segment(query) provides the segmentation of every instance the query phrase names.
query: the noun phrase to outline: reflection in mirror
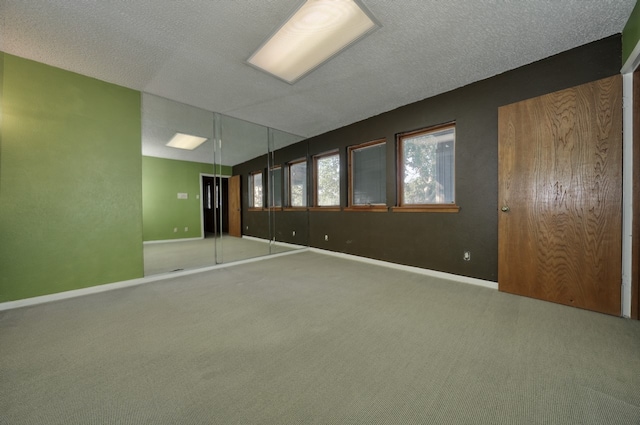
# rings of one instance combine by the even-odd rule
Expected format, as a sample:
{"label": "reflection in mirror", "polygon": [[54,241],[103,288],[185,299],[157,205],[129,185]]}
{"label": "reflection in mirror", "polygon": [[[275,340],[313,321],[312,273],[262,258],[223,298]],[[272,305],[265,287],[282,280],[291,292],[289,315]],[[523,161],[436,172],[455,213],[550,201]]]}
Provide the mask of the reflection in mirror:
{"label": "reflection in mirror", "polygon": [[306,246],[308,245],[307,236],[308,217],[306,210],[306,176],[302,176],[300,171],[303,167],[306,175],[307,148],[305,143],[301,143],[302,138],[279,130],[269,129],[269,203],[272,213],[269,217],[271,234],[270,252],[275,253]]}
{"label": "reflection in mirror", "polygon": [[[204,236],[201,226],[201,176],[214,176],[213,113],[156,96],[142,94],[142,155],[143,231],[145,275],[206,266],[214,263],[215,241]],[[192,150],[166,146],[176,133],[186,134],[206,138],[204,143]],[[206,191],[214,191],[210,186]]]}
{"label": "reflection in mirror", "polygon": [[[142,94],[143,224],[145,275],[197,268],[264,255],[306,245],[306,227],[296,225],[299,229],[297,238],[290,247],[282,243],[278,211],[282,211],[282,206],[271,208],[267,198],[270,194],[284,201],[286,196],[284,182],[285,167],[279,175],[281,194],[275,196],[275,189],[267,186],[276,179],[269,179],[269,168],[280,156],[277,150],[298,142],[303,138],[255,124],[148,94]],[[260,171],[264,177],[263,205],[258,208],[250,208],[248,195],[249,175],[252,171]],[[166,146],[176,133],[187,134],[205,139],[204,143],[190,150]]]}
{"label": "reflection in mirror", "polygon": [[[227,189],[227,193],[222,195],[227,199],[231,200],[233,207],[226,210],[229,220],[233,228],[223,235],[220,241],[217,259],[219,263],[235,261],[269,254],[268,238],[255,240],[245,237],[242,216],[243,199],[249,200],[243,197],[243,176],[232,174],[231,183]],[[220,127],[221,146],[220,162],[233,165],[251,158],[260,158],[266,156],[268,148],[268,129],[263,126],[223,115],[219,115]],[[264,216],[262,223],[259,219],[254,226],[268,226],[268,218]]]}

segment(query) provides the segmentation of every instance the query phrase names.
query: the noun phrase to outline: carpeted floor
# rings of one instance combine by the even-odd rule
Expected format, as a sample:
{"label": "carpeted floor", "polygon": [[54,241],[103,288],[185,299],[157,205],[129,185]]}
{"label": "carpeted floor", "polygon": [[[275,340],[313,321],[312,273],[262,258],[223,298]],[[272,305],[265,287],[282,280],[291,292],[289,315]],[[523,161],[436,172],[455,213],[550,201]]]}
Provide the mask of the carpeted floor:
{"label": "carpeted floor", "polygon": [[0,424],[398,424],[616,424],[640,424],[640,321],[633,321],[501,293],[493,290],[306,252],[34,307],[0,312]]}
{"label": "carpeted floor", "polygon": [[[278,253],[294,250],[293,246],[285,246],[278,244],[271,244],[267,241],[234,237],[225,235],[217,238],[209,237],[202,239],[160,243],[149,243],[144,245],[144,272],[145,276],[175,271],[192,269],[215,265],[215,259],[217,254],[218,263],[226,263]],[[217,242],[217,252],[215,246]]]}

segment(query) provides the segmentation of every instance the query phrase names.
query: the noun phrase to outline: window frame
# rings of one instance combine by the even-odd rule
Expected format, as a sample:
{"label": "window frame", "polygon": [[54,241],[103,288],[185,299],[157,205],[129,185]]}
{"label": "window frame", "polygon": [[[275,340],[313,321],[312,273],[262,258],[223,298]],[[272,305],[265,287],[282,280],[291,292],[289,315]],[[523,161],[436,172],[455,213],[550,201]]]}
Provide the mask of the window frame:
{"label": "window frame", "polygon": [[[295,160],[291,161],[286,164],[286,172],[284,173],[286,193],[285,194],[285,203],[284,210],[307,210],[309,202],[308,201],[308,174],[309,166],[307,158],[302,158]],[[305,164],[305,175],[304,184],[306,189],[304,194],[307,196],[303,196],[304,205],[300,206],[296,206],[292,205],[292,188],[291,167],[300,164]]]}
{"label": "window frame", "polygon": [[[384,145],[385,149],[385,160],[386,158],[386,138],[382,138],[351,146],[347,147],[348,171],[348,192],[347,207],[344,211],[361,211],[384,212],[388,211],[388,209],[385,192],[385,203],[369,204],[365,205],[361,204],[355,204],[353,199],[354,195],[354,166],[353,155],[356,151],[372,147],[378,145]],[[386,188],[386,166],[384,172],[385,186]]]}
{"label": "window frame", "polygon": [[[313,170],[313,206],[309,208],[310,210],[323,211],[341,211],[341,194],[339,191],[338,202],[340,202],[336,205],[318,206],[318,179],[319,175],[318,161],[324,158],[333,156],[337,156],[340,166],[340,153],[338,149],[329,151],[319,154],[312,156]],[[341,180],[340,169],[338,179],[340,185]]]}
{"label": "window frame", "polygon": [[[395,212],[436,212],[457,213],[460,209],[456,202],[456,165],[456,121],[441,124],[398,134],[396,138],[396,177],[397,205],[391,209]],[[453,162],[453,168],[454,202],[450,203],[412,204],[405,204],[403,199],[404,191],[404,165],[403,144],[404,140],[417,136],[446,130],[452,128],[454,131]]]}
{"label": "window frame", "polygon": [[[249,174],[248,195],[248,211],[262,211],[264,208],[264,198],[265,194],[264,185],[264,170],[257,170],[259,171],[254,171]],[[262,192],[261,201],[262,205],[258,206],[255,206],[255,195],[254,197],[255,189],[255,175],[259,174],[261,175],[261,180]]]}

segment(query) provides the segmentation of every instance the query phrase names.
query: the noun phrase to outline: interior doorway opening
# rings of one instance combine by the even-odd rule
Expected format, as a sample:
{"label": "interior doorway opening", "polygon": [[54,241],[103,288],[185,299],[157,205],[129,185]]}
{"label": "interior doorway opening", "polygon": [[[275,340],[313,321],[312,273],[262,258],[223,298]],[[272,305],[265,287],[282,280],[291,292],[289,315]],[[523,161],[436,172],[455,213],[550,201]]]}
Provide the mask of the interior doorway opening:
{"label": "interior doorway opening", "polygon": [[201,195],[202,203],[202,208],[203,238],[209,238],[223,235],[228,233],[229,227],[228,215],[226,213],[228,210],[228,178],[218,176],[201,174],[201,183],[202,191]]}

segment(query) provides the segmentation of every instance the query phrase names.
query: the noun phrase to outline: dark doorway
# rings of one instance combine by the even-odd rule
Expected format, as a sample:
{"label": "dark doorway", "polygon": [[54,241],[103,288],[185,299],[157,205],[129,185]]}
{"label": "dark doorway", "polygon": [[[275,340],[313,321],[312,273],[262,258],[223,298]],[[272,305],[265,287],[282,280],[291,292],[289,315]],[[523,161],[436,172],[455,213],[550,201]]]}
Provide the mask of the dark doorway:
{"label": "dark doorway", "polygon": [[202,190],[204,231],[206,237],[212,237],[218,235],[228,233],[228,216],[225,212],[228,208],[228,179],[226,178],[207,176],[202,176]]}

